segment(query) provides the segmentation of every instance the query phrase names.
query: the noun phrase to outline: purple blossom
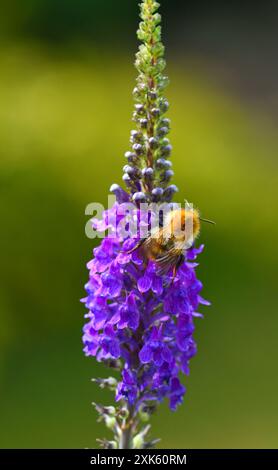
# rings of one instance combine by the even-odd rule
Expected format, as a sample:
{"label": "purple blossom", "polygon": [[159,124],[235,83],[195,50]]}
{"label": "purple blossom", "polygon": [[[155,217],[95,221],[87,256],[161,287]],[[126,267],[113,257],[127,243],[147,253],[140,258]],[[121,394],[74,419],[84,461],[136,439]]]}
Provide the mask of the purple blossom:
{"label": "purple blossom", "polygon": [[138,389],[138,383],[137,378],[135,373],[130,370],[129,371],[127,368],[123,370],[122,376],[122,380],[118,385],[116,393],[116,401],[119,401],[123,399],[127,401],[130,405],[133,405],[137,399],[139,390]]}
{"label": "purple blossom", "polygon": [[163,334],[163,327],[159,328],[153,326],[149,340],[145,344],[139,353],[139,358],[142,364],[154,363],[154,365],[158,367],[162,366],[164,362],[171,363],[173,358],[173,355],[171,350],[168,346],[164,341]]}
{"label": "purple blossom", "polygon": [[[98,248],[94,248],[94,258],[88,263],[89,280],[86,285],[87,297],[83,300],[88,310],[86,317],[88,321],[84,327],[83,341],[85,355],[96,357],[99,362],[109,359],[122,360],[123,366],[122,378],[117,387],[116,400],[124,400],[133,405],[151,401],[161,401],[168,396],[170,409],[174,410],[182,401],[186,388],[180,383],[179,374],[189,374],[189,361],[196,353],[196,345],[193,338],[194,326],[194,317],[199,316],[198,310],[199,304],[209,304],[200,295],[202,285],[196,276],[195,269],[198,264],[194,262],[203,249],[193,247],[187,251],[186,258],[173,281],[172,271],[162,276],[157,274],[155,263],[151,261],[145,266],[138,252],[129,253],[130,249],[136,244],[136,240],[123,237],[114,230],[114,236],[104,238]],[[98,222],[94,221],[94,227],[108,229],[110,219],[117,220],[118,201],[109,211],[104,212],[102,221]],[[137,209],[133,215],[138,220],[147,224],[146,217]],[[115,191],[121,200],[126,199],[125,194],[117,187]]]}

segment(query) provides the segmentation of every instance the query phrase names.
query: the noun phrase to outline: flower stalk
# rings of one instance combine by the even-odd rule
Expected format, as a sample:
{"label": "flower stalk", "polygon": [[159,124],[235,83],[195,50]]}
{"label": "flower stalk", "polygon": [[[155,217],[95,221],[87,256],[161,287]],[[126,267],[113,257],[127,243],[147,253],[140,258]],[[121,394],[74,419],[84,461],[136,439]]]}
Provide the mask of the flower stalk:
{"label": "flower stalk", "polygon": [[[105,406],[93,403],[100,419],[113,434],[112,440],[97,440],[102,447],[110,449],[143,449],[155,447],[158,439],[148,440],[150,418],[164,398],[168,399],[170,408],[174,411],[182,402],[186,390],[180,379],[180,374],[189,374],[189,362],[196,353],[196,344],[193,337],[195,317],[202,316],[198,311],[200,304],[209,304],[199,295],[203,285],[196,277],[196,259],[204,246],[187,248],[182,262],[174,277],[172,271],[161,274],[151,258],[146,264],[134,248],[137,242],[131,237],[118,232],[112,226],[112,236],[105,236],[98,247],[94,249],[94,258],[88,263],[89,279],[85,287],[87,294],[83,301],[88,311],[83,332],[84,353],[88,356],[93,356],[112,370],[117,370],[120,375],[119,381],[115,377],[92,379],[102,389],[107,388],[115,394],[115,405]],[[136,56],[136,67],[139,73],[134,91],[135,107],[133,117],[136,127],[131,133],[131,148],[125,155],[128,163],[124,167],[123,179],[128,190],[123,189],[117,184],[113,184],[109,190],[117,197],[114,206],[103,213],[102,221],[93,219],[93,228],[101,232],[111,228],[110,219],[114,220],[116,225],[124,220],[118,209],[125,203],[135,203],[130,218],[139,225],[149,226],[149,215],[142,211],[140,203],[170,203],[178,188],[169,182],[173,175],[169,158],[172,150],[168,136],[171,122],[164,116],[170,106],[163,94],[168,81],[163,72],[165,67],[164,48],[161,42],[160,16],[158,12],[159,4],[153,0],[143,0],[141,4],[141,21],[138,32],[138,38],[142,43]]]}

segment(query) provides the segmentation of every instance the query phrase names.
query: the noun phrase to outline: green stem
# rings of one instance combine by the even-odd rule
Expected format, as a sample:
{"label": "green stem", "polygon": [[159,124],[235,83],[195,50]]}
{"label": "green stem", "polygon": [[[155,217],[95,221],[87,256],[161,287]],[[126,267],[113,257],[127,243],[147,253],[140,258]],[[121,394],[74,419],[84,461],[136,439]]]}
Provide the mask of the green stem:
{"label": "green stem", "polygon": [[132,449],[133,426],[134,422],[134,408],[129,407],[129,414],[127,419],[124,423],[121,429],[121,434],[119,442],[119,448],[122,449]]}

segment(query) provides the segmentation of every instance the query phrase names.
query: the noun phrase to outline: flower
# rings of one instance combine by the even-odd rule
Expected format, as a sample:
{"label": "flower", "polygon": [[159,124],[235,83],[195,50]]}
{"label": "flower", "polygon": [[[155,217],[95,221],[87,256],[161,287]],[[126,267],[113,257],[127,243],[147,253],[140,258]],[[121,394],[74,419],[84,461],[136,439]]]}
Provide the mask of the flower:
{"label": "flower", "polygon": [[[193,338],[194,328],[194,317],[198,315],[199,304],[207,303],[200,295],[202,285],[195,273],[197,255],[203,250],[203,246],[189,249],[185,261],[179,269],[173,282],[172,271],[162,276],[158,275],[155,263],[150,260],[146,268],[137,252],[130,253],[129,249],[136,244],[136,239],[124,238],[115,231],[115,235],[103,239],[99,247],[94,250],[94,258],[88,263],[89,280],[86,285],[87,297],[83,300],[88,310],[87,317],[88,321],[84,327],[83,341],[85,354],[96,357],[98,361],[105,361],[109,359],[121,359],[124,365],[122,379],[117,387],[116,400],[126,400],[131,403],[154,400],[161,401],[168,396],[171,409],[175,409],[181,401],[186,389],[179,383],[179,373],[189,373],[189,361],[196,353],[196,345]],[[145,215],[136,209],[133,214],[138,223],[146,219]],[[114,216],[119,203],[109,209]],[[106,210],[103,215],[103,224],[109,215]]]}
{"label": "flower", "polygon": [[130,404],[134,404],[138,395],[138,388],[136,375],[131,371],[126,368],[123,371],[122,376],[122,380],[118,385],[116,393],[116,401],[119,401],[123,399],[127,401]]}

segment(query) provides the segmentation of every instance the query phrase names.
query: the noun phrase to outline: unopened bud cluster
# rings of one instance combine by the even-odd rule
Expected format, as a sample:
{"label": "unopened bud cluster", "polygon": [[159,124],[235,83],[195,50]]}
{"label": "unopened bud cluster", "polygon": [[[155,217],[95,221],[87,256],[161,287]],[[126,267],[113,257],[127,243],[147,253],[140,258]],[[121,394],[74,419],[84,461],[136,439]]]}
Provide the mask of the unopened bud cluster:
{"label": "unopened bud cluster", "polygon": [[141,5],[141,21],[138,32],[138,38],[142,43],[136,56],[135,65],[139,73],[133,94],[135,101],[135,107],[133,115],[133,120],[136,125],[136,129],[132,130],[130,140],[131,148],[125,155],[127,163],[123,168],[123,180],[132,196],[132,200],[137,203],[146,202],[169,202],[178,190],[176,186],[170,184],[173,173],[169,159],[172,152],[172,147],[167,136],[170,130],[170,120],[164,116],[170,105],[163,95],[164,90],[168,83],[168,78],[162,74],[165,68],[164,47],[161,41],[161,17],[157,12],[159,4],[151,0],[145,0]]}

